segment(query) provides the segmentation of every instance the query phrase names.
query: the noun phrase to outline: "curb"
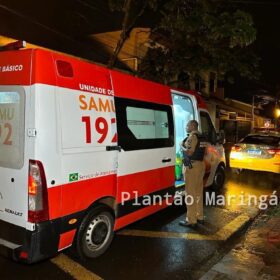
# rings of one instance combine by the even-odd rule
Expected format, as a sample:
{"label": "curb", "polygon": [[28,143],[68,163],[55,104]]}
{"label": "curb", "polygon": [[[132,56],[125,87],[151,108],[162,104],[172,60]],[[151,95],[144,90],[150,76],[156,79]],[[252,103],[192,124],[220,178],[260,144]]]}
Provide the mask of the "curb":
{"label": "curb", "polygon": [[[223,229],[221,230],[226,230],[227,226],[232,226],[233,230],[224,233],[226,238],[222,239],[225,241],[231,238],[231,237],[239,232],[253,222],[255,219],[261,212],[259,209],[255,209],[249,214],[251,215],[242,214],[230,223]],[[231,253],[234,249],[232,249],[216,263],[201,277],[200,276],[199,280],[210,280],[221,279],[223,278],[219,278],[222,274],[214,269],[215,266],[224,258]]]}

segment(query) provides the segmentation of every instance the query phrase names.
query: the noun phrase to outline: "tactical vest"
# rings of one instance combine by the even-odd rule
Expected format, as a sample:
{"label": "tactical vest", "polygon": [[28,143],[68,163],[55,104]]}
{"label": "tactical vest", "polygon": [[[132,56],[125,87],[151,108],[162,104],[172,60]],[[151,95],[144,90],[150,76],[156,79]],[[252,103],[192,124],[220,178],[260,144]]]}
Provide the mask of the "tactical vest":
{"label": "tactical vest", "polygon": [[200,140],[204,140],[203,136],[197,133],[193,133],[197,136],[198,141],[195,149],[193,154],[192,155],[191,157],[190,155],[190,160],[203,161],[205,153],[205,143],[204,143]]}

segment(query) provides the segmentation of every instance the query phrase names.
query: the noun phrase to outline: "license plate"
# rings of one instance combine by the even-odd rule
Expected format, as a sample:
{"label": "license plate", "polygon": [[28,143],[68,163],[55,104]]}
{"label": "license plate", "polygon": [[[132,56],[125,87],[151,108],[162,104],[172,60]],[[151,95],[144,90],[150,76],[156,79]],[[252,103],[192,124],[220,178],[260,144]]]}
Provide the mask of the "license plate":
{"label": "license plate", "polygon": [[248,150],[247,153],[253,155],[261,155],[262,151],[260,150]]}

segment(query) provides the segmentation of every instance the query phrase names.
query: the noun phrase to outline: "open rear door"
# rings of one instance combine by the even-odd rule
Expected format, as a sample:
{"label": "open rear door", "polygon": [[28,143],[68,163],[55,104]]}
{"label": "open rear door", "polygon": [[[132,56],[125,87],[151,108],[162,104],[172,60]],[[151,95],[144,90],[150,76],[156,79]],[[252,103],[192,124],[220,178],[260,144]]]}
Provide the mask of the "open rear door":
{"label": "open rear door", "polygon": [[185,93],[177,91],[172,91],[173,108],[174,112],[175,134],[176,156],[176,186],[179,187],[184,185],[184,180],[182,172],[182,155],[180,149],[180,144],[187,135],[186,130],[186,125],[188,121],[193,120],[198,120],[197,107],[197,102],[195,96]]}

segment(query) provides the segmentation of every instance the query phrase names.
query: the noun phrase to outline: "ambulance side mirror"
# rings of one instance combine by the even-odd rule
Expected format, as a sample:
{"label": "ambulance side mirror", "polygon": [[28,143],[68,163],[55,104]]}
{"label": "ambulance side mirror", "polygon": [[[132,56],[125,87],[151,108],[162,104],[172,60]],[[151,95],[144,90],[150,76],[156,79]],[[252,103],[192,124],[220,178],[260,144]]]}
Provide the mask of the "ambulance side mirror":
{"label": "ambulance side mirror", "polygon": [[217,135],[214,129],[205,133],[202,133],[202,135],[206,142],[210,143],[212,145],[216,145],[217,141]]}
{"label": "ambulance side mirror", "polygon": [[225,144],[226,140],[225,142],[225,134],[224,130],[220,130],[217,134],[217,142],[222,145]]}

